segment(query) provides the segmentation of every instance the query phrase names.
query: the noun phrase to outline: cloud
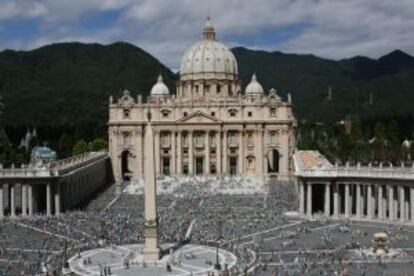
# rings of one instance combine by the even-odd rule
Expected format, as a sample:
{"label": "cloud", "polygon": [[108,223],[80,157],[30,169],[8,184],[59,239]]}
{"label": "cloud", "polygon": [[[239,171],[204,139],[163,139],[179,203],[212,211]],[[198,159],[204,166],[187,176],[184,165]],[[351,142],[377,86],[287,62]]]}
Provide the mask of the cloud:
{"label": "cloud", "polygon": [[181,57],[187,48],[201,37],[201,29],[206,15],[210,14],[217,31],[219,40],[230,46],[245,46],[257,49],[276,50],[299,53],[312,53],[320,56],[338,59],[358,55],[377,57],[398,48],[414,55],[414,1],[410,0],[389,1],[385,0],[253,0],[213,0],[207,1],[185,0],[72,0],[68,1],[44,0],[32,0],[6,1],[0,0],[0,26],[4,21],[27,19],[37,20],[38,27],[36,35],[29,42],[22,37],[21,42],[17,43],[15,37],[9,41],[4,37],[0,37],[2,41],[1,46],[12,45],[22,45],[23,49],[40,46],[46,43],[75,40],[106,43],[122,40],[136,44],[149,52],[172,68],[178,68]]}

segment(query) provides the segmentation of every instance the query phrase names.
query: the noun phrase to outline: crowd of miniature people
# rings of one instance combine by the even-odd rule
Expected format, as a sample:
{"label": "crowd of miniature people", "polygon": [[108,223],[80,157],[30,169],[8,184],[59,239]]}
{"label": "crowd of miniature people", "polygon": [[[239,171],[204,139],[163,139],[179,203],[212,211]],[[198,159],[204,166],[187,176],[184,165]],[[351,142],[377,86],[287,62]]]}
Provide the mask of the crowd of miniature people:
{"label": "crowd of miniature people", "polygon": [[[350,222],[335,223],[333,227],[326,227],[316,239],[320,240],[316,251],[300,243],[298,237],[308,235],[312,238],[312,229],[329,225],[329,221],[322,219],[317,222],[302,222],[283,215],[287,212],[297,210],[298,201],[294,185],[281,185],[271,194],[256,193],[243,195],[220,194],[220,190],[207,190],[204,184],[194,179],[175,188],[170,194],[162,194],[158,196],[159,229],[161,242],[179,242],[188,241],[192,243],[219,247],[228,250],[238,257],[237,265],[226,273],[244,273],[248,271],[253,275],[348,275],[349,271],[360,271],[361,276],[368,270],[364,265],[350,262],[349,250],[361,248],[359,242],[361,238],[369,238],[365,232],[354,228]],[[116,196],[112,185],[81,210],[68,212],[56,217],[47,218],[41,214],[29,219],[11,219],[5,218],[0,226],[0,275],[58,275],[67,268],[67,259],[73,256],[81,256],[82,251],[94,248],[143,242],[144,217],[143,219],[144,195],[123,193]],[[393,238],[391,242],[398,243],[407,238],[404,228],[391,226],[387,230]],[[103,264],[98,264],[101,269],[101,275],[112,275],[111,267]],[[297,254],[289,255],[283,251],[297,249]],[[126,260],[123,264],[126,270],[133,264]],[[385,264],[378,262],[379,269],[385,269]],[[93,260],[85,258],[83,263],[90,264]],[[282,228],[289,224],[293,225],[288,231]],[[346,241],[340,239],[346,236]],[[165,269],[170,272],[171,267]]]}

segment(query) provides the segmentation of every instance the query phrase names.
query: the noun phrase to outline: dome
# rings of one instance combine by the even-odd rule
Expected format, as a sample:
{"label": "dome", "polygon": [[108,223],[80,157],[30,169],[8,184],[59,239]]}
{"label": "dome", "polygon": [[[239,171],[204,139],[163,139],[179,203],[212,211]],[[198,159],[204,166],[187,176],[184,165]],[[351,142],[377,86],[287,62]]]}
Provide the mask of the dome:
{"label": "dome", "polygon": [[257,81],[256,74],[253,74],[251,80],[251,81],[247,86],[245,92],[247,94],[255,94],[259,93],[263,94],[264,92],[264,90],[261,84]]}
{"label": "dome", "polygon": [[167,86],[164,83],[161,75],[159,75],[157,82],[152,88],[151,91],[151,95],[154,96],[160,96],[169,95],[169,90]]}
{"label": "dome", "polygon": [[[184,55],[181,62],[180,73],[181,77],[186,77],[187,75],[190,79],[207,78],[229,78],[233,79],[238,75],[237,62],[232,52],[225,46],[215,39],[215,31],[210,22],[209,18],[207,18],[207,22],[203,30],[203,39],[190,47]],[[201,76],[198,74],[204,74]]]}

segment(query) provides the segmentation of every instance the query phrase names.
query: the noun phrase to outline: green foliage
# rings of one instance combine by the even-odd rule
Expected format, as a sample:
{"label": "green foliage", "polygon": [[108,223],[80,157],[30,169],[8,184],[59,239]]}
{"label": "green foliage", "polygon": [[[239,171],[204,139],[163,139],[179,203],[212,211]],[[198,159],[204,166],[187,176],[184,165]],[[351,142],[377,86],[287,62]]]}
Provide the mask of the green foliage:
{"label": "green foliage", "polygon": [[126,88],[134,95],[138,94],[147,95],[160,73],[163,75],[164,82],[170,87],[171,91],[175,85],[176,75],[156,59],[141,49],[131,44],[118,42],[110,45],[71,43],[54,44],[30,51],[15,51],[7,50],[0,53],[0,90],[4,91],[3,96],[6,107],[4,115],[4,120],[7,125],[18,126],[30,126],[71,127],[75,126],[84,129],[91,129],[105,129],[108,116],[108,110],[109,96],[119,97]]}
{"label": "green foliage", "polygon": [[16,149],[6,146],[0,144],[0,164],[1,164],[5,167],[10,167],[13,163],[16,167],[20,167],[23,164],[27,164],[30,159],[30,155],[23,150],[20,150]]}
{"label": "green foliage", "polygon": [[106,149],[108,145],[107,146],[107,141],[101,138],[97,138],[92,141],[92,151],[97,151],[101,150]]}
{"label": "green foliage", "polygon": [[73,148],[72,153],[74,155],[78,155],[84,153],[88,151],[88,146],[85,140],[81,139],[77,141]]}
{"label": "green foliage", "polygon": [[[408,160],[407,151],[402,151],[402,143],[404,139],[404,135],[400,135],[401,125],[394,120],[389,121],[385,120],[381,121],[359,121],[357,120],[352,122],[351,134],[346,134],[344,125],[340,124],[299,124],[299,130],[300,136],[298,149],[317,150],[329,158],[332,162],[339,161],[343,163],[349,161],[353,163],[361,162],[366,164],[375,161],[390,161],[398,164],[402,160]],[[368,130],[374,129],[372,137]],[[366,128],[365,135],[361,130]]]}
{"label": "green foliage", "polygon": [[[363,57],[358,57],[337,61],[325,59],[310,55],[285,54],[278,52],[255,51],[243,48],[234,48],[233,52],[238,60],[241,82],[244,88],[249,82],[252,74],[256,72],[258,80],[267,92],[273,86],[283,98],[290,92],[293,99],[293,108],[297,117],[309,121],[332,122],[342,119],[349,114],[358,116],[360,119],[396,116],[403,116],[414,113],[413,105],[414,99],[414,58],[400,51],[395,51],[376,60]],[[332,99],[328,100],[328,88],[332,86]],[[373,96],[373,105],[369,103],[370,92]]]}

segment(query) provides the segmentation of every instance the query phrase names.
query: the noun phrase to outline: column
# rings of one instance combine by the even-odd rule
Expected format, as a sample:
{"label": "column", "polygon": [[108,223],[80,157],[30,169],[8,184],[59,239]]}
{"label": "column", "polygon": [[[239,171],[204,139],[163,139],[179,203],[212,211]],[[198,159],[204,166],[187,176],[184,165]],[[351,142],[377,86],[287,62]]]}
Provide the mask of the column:
{"label": "column", "polygon": [[52,206],[51,197],[51,184],[49,183],[47,184],[46,185],[46,213],[48,217],[49,215],[49,218],[52,214],[52,209],[51,211]]}
{"label": "column", "polygon": [[21,185],[22,189],[22,193],[21,197],[22,201],[22,216],[27,216],[27,184],[23,184]]}
{"label": "column", "polygon": [[399,217],[401,222],[404,222],[405,220],[405,191],[403,186],[399,186],[399,201],[400,217]]}
{"label": "column", "polygon": [[414,222],[414,188],[410,187],[410,208],[411,218],[411,222]]}
{"label": "column", "polygon": [[209,134],[210,136],[209,131],[206,131],[205,134],[205,166],[204,171],[206,175],[210,174],[210,151]]}
{"label": "column", "polygon": [[227,130],[224,130],[223,133],[223,143],[222,148],[223,152],[222,169],[223,167],[222,172],[224,174],[228,174],[227,167],[228,167],[227,154],[228,145],[227,144]]}
{"label": "column", "polygon": [[333,187],[334,192],[333,196],[334,204],[334,215],[335,217],[339,217],[339,186],[336,182]]}
{"label": "column", "polygon": [[143,156],[144,158],[143,149],[143,140],[142,138],[143,134],[141,128],[137,133],[136,138],[137,136],[136,143],[136,155],[137,171],[138,177],[143,177],[144,173],[143,164],[144,163]]}
{"label": "column", "polygon": [[161,174],[161,165],[160,158],[161,160],[160,149],[160,131],[156,129],[154,129],[155,135],[155,152],[156,174],[157,176]]}
{"label": "column", "polygon": [[239,174],[242,175],[244,174],[244,138],[243,140],[244,134],[242,129],[240,132],[239,130],[239,158],[238,162],[239,168]]}
{"label": "column", "polygon": [[356,184],[356,217],[359,218],[361,217],[361,186],[358,182],[358,184]]}
{"label": "column", "polygon": [[345,200],[345,216],[348,217],[350,216],[350,190],[349,183],[346,183],[345,186],[345,196],[344,194]]}
{"label": "column", "polygon": [[324,208],[324,212],[326,216],[330,216],[330,184],[332,184],[328,182],[326,183],[325,184],[325,195]]}
{"label": "column", "polygon": [[394,220],[394,190],[393,186],[388,186],[388,209],[389,215],[388,219],[390,220]]}
{"label": "column", "polygon": [[312,185],[311,183],[307,183],[307,215],[308,217],[312,217]]}
{"label": "column", "polygon": [[373,200],[372,185],[369,184],[367,187],[367,217],[370,219],[374,218],[373,217]]}
{"label": "column", "polygon": [[32,184],[28,184],[28,204],[29,212],[29,216],[33,216],[33,189]]}
{"label": "column", "polygon": [[56,183],[54,189],[55,187],[54,192],[55,208],[55,214],[56,216],[60,215],[60,183]]}
{"label": "column", "polygon": [[261,125],[259,125],[257,129],[257,143],[255,147],[257,148],[256,157],[256,164],[257,168],[256,172],[260,175],[262,175],[264,171],[263,170],[263,130]]}
{"label": "column", "polygon": [[181,173],[182,175],[182,132],[180,131],[178,131],[177,136],[177,156],[176,173],[180,175]]}
{"label": "column", "polygon": [[379,185],[378,188],[378,197],[377,201],[378,211],[378,219],[382,220],[383,218],[384,220],[385,213],[384,215],[383,200],[383,189],[382,185]]}
{"label": "column", "polygon": [[11,217],[15,217],[16,216],[15,209],[15,188],[14,184],[9,184],[10,188],[10,205]]}
{"label": "column", "polygon": [[304,185],[303,181],[299,180],[298,182],[299,188],[299,212],[301,216],[305,215],[304,204],[305,199],[304,190]]}
{"label": "column", "polygon": [[397,193],[395,194],[394,195],[393,207],[394,213],[394,220],[398,220],[398,216],[399,206],[398,202],[399,194],[399,190],[397,185],[397,188],[395,192]]}
{"label": "column", "polygon": [[193,169],[194,158],[193,157],[193,133],[191,129],[188,133],[188,142],[189,148],[188,153],[188,162],[189,174],[192,175],[194,174]]}
{"label": "column", "polygon": [[222,132],[218,131],[216,133],[216,170],[218,174],[220,174],[222,173],[222,169],[221,152],[221,133]]}
{"label": "column", "polygon": [[3,185],[0,185],[0,219],[4,217],[4,196]]}
{"label": "column", "polygon": [[175,131],[172,131],[171,134],[171,163],[170,174],[176,174],[177,170],[176,172],[176,135]]}

